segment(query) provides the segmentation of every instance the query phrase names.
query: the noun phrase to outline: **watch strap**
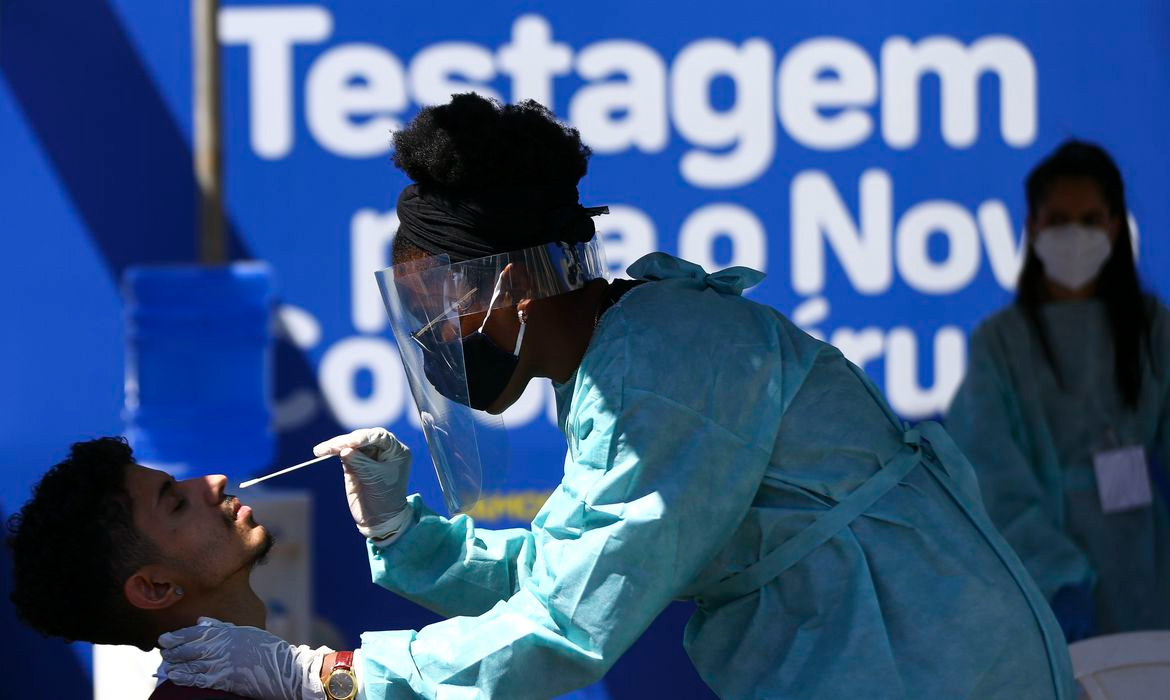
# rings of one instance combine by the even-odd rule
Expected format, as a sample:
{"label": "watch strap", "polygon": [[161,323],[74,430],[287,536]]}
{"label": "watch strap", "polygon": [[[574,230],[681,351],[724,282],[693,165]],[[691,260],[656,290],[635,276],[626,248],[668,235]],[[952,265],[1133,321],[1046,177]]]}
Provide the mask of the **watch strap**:
{"label": "watch strap", "polygon": [[353,651],[342,651],[336,653],[333,668],[333,670],[341,670],[352,671],[353,663]]}

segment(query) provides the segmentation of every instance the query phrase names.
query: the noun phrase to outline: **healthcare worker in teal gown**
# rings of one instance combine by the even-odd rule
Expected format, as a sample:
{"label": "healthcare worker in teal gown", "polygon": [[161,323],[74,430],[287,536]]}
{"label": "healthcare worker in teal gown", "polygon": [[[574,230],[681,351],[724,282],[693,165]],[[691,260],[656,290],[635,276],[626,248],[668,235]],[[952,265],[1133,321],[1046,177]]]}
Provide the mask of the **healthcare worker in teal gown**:
{"label": "healthcare worker in teal gown", "polygon": [[976,468],[987,510],[1005,538],[1012,544],[1055,610],[1069,641],[1099,634],[1170,627],[1170,523],[1165,492],[1170,442],[1170,311],[1139,289],[1120,171],[1105,152],[1092,144],[1067,142],[1034,169],[1027,180],[1028,246],[1015,303],[983,322],[971,336],[968,373],[950,409],[947,426]]}
{"label": "healthcare worker in teal gown", "polygon": [[[395,138],[396,162],[416,181],[399,198],[395,267],[380,276],[444,492],[469,493],[468,457],[476,447],[458,434],[455,405],[501,412],[538,376],[554,381],[559,425],[567,443],[562,479],[528,529],[481,530],[468,515],[444,517],[404,490],[410,454],[384,429],[360,431],[319,445],[318,453],[342,456],[353,512],[366,541],[374,582],[450,618],[419,630],[366,632],[352,669],[364,698],[549,698],[598,680],[673,599],[698,603],[682,641],[703,680],[723,698],[1072,698],[1071,669],[1060,630],[1042,595],[984,512],[973,470],[939,425],[903,426],[871,383],[833,347],[811,338],[774,310],[741,296],[764,275],[742,267],[712,273],[661,252],[643,258],[628,269],[632,282],[593,277],[594,210],[578,206],[576,187],[589,155],[577,136],[534,102],[504,108],[470,94],[424,111]],[[320,698],[336,654],[294,646],[262,631],[209,621],[163,637],[164,672],[175,683],[223,688],[254,697]],[[437,403],[432,388],[453,403]]]}

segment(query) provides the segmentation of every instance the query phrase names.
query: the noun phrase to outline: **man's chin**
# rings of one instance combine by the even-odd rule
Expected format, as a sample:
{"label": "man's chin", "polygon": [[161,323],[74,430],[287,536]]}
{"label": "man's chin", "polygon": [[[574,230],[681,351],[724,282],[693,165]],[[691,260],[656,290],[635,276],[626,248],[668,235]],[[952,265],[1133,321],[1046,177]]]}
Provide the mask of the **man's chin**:
{"label": "man's chin", "polygon": [[262,526],[258,526],[262,533],[262,539],[257,547],[253,557],[253,566],[258,566],[267,563],[268,556],[275,543],[274,538],[268,530]]}

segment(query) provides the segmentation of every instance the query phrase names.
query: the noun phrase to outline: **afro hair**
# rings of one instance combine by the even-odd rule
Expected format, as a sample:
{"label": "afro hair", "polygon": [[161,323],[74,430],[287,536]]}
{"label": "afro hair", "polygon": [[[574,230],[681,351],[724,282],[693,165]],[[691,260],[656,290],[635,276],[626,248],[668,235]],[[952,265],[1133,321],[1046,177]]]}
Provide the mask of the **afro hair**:
{"label": "afro hair", "polygon": [[574,188],[586,172],[591,150],[581,142],[579,131],[559,122],[547,108],[532,100],[506,106],[474,93],[455,95],[448,104],[426,107],[404,128],[394,135],[394,163],[419,185],[471,198],[504,193],[517,197],[536,192]]}

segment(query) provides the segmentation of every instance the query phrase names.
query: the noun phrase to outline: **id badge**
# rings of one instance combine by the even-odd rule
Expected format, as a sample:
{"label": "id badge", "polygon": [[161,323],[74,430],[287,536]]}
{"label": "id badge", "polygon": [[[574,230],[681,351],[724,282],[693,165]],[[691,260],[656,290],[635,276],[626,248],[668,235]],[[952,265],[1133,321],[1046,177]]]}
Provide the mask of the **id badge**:
{"label": "id badge", "polygon": [[1115,513],[1149,506],[1152,501],[1152,495],[1145,451],[1140,445],[1094,453],[1093,459],[1099,497],[1103,513]]}

